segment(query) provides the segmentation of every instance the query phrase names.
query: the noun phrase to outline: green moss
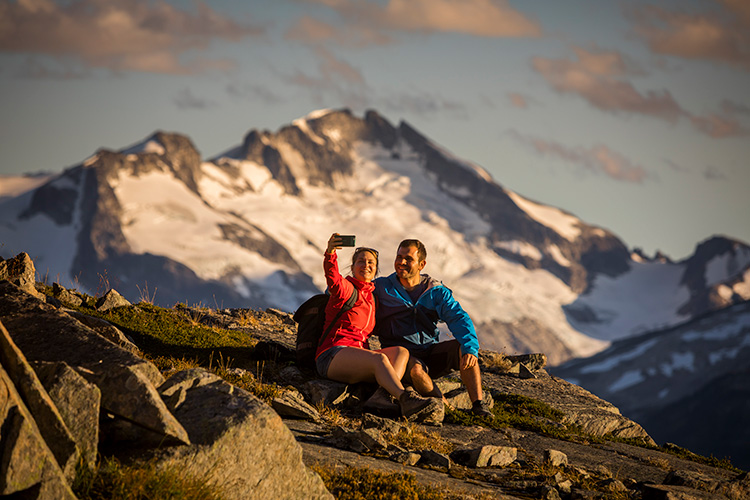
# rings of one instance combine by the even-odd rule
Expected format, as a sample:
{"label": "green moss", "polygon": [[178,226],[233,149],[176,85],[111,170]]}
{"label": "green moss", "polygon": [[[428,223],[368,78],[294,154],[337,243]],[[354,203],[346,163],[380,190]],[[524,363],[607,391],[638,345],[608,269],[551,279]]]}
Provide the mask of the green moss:
{"label": "green moss", "polygon": [[542,434],[561,439],[570,438],[571,434],[576,434],[575,430],[561,424],[564,413],[542,402],[522,395],[499,393],[492,393],[495,403],[492,409],[493,417],[478,417],[466,411],[446,409],[445,423],[468,426],[477,425],[497,429],[507,428],[509,427],[537,432]]}

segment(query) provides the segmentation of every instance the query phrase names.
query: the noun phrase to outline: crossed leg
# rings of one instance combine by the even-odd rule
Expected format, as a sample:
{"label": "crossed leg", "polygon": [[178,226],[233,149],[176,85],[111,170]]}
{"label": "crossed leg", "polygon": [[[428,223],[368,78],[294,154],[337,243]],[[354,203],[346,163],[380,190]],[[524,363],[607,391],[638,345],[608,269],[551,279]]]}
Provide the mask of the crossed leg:
{"label": "crossed leg", "polygon": [[409,354],[405,348],[399,347],[388,347],[375,352],[355,347],[345,347],[334,356],[328,368],[327,378],[350,384],[361,382],[376,382],[393,396],[399,398],[404,391],[401,380],[406,370]]}

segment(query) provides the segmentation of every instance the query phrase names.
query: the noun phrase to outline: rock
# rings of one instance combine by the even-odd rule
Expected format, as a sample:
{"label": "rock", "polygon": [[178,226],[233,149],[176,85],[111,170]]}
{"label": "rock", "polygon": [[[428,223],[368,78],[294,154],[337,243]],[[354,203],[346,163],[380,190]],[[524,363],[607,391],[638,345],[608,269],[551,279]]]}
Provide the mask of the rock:
{"label": "rock", "polygon": [[544,462],[549,464],[554,467],[568,466],[568,458],[566,454],[562,452],[553,449],[549,449],[544,451]]}
{"label": "rock", "polygon": [[381,417],[367,413],[365,413],[362,418],[362,428],[365,429],[374,428],[386,433],[393,435],[397,435],[405,426],[394,420]]}
{"label": "rock", "polygon": [[79,306],[83,303],[83,299],[79,296],[69,291],[57,283],[53,283],[52,294],[53,292],[53,297],[60,301],[64,304],[75,307]]}
{"label": "rock", "polygon": [[303,396],[296,390],[285,390],[282,395],[273,399],[271,406],[280,416],[285,417],[306,419],[316,421],[320,421],[320,415],[318,411],[304,400]]}
{"label": "rock", "polygon": [[53,453],[47,445],[31,413],[24,403],[14,384],[5,369],[0,364],[0,427],[3,433],[0,447],[0,495],[15,495],[14,498],[31,498],[43,500],[76,500]]}
{"label": "rock", "polygon": [[523,363],[515,363],[511,368],[507,373],[507,374],[515,376],[522,379],[529,379],[536,378],[536,375]]}
{"label": "rock", "polygon": [[[452,382],[446,383],[442,382],[437,384],[441,391],[448,405],[456,409],[471,411],[472,403],[467,392],[462,384]],[[483,398],[488,404],[491,409],[494,405],[494,400],[490,391],[483,391]]]}
{"label": "rock", "polygon": [[99,424],[101,393],[98,387],[87,381],[73,369],[64,363],[34,362],[31,364],[39,379],[57,408],[79,449],[85,462],[92,469],[95,465],[98,451],[99,433]]}
{"label": "rock", "polygon": [[133,305],[123,297],[114,289],[110,289],[104,296],[97,300],[96,305],[96,309],[101,312],[107,311],[114,308],[119,307],[123,307]]}
{"label": "rock", "polygon": [[508,356],[508,359],[515,363],[516,362],[524,364],[529,370],[533,372],[541,370],[545,368],[547,363],[547,356],[543,353],[531,353],[533,354],[528,354]]}
{"label": "rock", "polygon": [[390,458],[391,460],[400,464],[409,466],[413,466],[417,464],[421,458],[420,454],[413,452],[403,451],[399,451],[391,454]]}
{"label": "rock", "polygon": [[121,331],[116,327],[107,321],[103,319],[87,315],[71,309],[64,309],[64,312],[68,314],[103,337],[113,342],[128,351],[136,355],[140,356],[140,349]]}
{"label": "rock", "polygon": [[543,485],[540,492],[540,500],[561,500],[561,497],[557,489],[551,486],[547,485]]}
{"label": "rock", "polygon": [[44,297],[35,289],[35,278],[36,272],[33,262],[27,253],[23,252],[15,257],[7,260],[0,259],[0,280],[7,280],[17,286],[25,292],[37,298]]}
{"label": "rock", "polygon": [[477,468],[478,467],[504,467],[515,461],[517,457],[517,449],[513,447],[486,445],[478,448],[459,450],[451,454],[451,458],[469,467]]}
{"label": "rock", "polygon": [[32,416],[42,437],[53,454],[64,476],[71,482],[75,476],[75,468],[80,455],[76,442],[55,405],[32,368],[22,353],[14,343],[4,325],[0,321],[0,362]]}
{"label": "rock", "polygon": [[341,404],[350,396],[348,392],[348,386],[342,383],[324,379],[314,379],[303,384],[300,388],[306,399],[314,405],[322,404],[328,406],[336,406]]}
{"label": "rock", "polygon": [[306,498],[317,499],[332,499],[319,476],[307,469],[302,461],[302,451],[291,432],[271,408],[253,395],[224,381],[217,376],[201,369],[191,369],[176,373],[159,388],[169,407],[187,431],[193,444],[189,446],[173,446],[156,454],[160,463],[166,466],[175,466],[197,477],[205,477],[208,483],[220,485],[226,499],[263,498],[286,499]]}
{"label": "rock", "polygon": [[[189,444],[188,435],[176,419],[170,413],[155,388],[163,381],[163,377],[155,366],[103,338],[95,332],[61,311],[24,293],[17,287],[6,281],[0,283],[0,319],[5,325],[15,343],[30,361],[66,362],[85,378],[99,387],[102,395],[101,405],[103,410],[122,420],[133,423],[145,433],[150,433],[156,439]],[[120,437],[116,434],[107,436],[111,442],[116,442]],[[151,446],[151,441],[147,438],[143,446]],[[122,436],[129,440],[132,435]]]}
{"label": "rock", "polygon": [[436,452],[432,450],[422,450],[420,453],[421,457],[418,465],[423,465],[429,467],[433,467],[443,469],[450,469],[451,465],[451,461],[449,457],[443,454]]}
{"label": "rock", "polygon": [[376,452],[385,450],[389,446],[378,429],[371,428],[356,430],[348,429],[341,427],[336,427],[328,440],[333,445],[342,449],[348,449],[357,453]]}
{"label": "rock", "polygon": [[613,492],[623,492],[628,491],[623,482],[614,478],[608,478],[599,482],[598,485],[601,489],[607,490]]}

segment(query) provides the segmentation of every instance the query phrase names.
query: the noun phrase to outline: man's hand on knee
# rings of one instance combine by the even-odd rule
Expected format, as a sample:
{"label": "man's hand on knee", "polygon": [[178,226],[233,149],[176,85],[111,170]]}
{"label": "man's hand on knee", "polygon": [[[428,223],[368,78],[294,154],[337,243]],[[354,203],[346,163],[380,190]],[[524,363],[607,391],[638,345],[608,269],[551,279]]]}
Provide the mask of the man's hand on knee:
{"label": "man's hand on knee", "polygon": [[467,353],[462,356],[460,366],[460,370],[466,370],[477,366],[478,360],[476,356]]}

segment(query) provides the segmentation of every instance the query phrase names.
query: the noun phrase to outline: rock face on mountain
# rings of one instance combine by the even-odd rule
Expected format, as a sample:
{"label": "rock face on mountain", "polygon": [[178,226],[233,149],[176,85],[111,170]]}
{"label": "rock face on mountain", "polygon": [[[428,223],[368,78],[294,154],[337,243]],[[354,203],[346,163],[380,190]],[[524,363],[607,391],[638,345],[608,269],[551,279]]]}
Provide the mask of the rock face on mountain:
{"label": "rock face on mountain", "polygon": [[[406,122],[395,125],[372,109],[360,117],[345,109],[314,112],[274,132],[250,130],[236,148],[205,162],[190,139],[177,133],[156,132],[140,143],[118,151],[102,150],[36,188],[0,203],[0,251],[10,255],[25,251],[33,255],[39,274],[70,287],[92,292],[114,287],[131,303],[142,297],[168,307],[178,302],[226,307],[273,307],[290,311],[326,286],[320,271],[320,255],[331,232],[357,234],[359,243],[382,250],[382,274],[390,273],[390,259],[401,239],[416,237],[427,243],[429,264],[425,271],[446,283],[473,317],[485,347],[512,352],[546,351],[551,365],[602,350],[609,341],[680,323],[691,317],[750,298],[750,246],[723,237],[700,244],[694,256],[681,263],[643,257],[606,229],[591,226],[565,211],[527,199],[496,182],[482,167],[455,157]],[[633,313],[634,303],[649,314]]]}
{"label": "rock face on mountain", "polygon": [[616,405],[627,416],[643,424],[658,441],[670,441],[705,455],[728,456],[740,467],[750,468],[750,434],[742,416],[749,413],[750,391],[745,383],[750,369],[750,301],[745,301],[695,319],[673,328],[615,342],[610,348],[587,359],[575,360],[552,369],[553,373],[585,388]]}

